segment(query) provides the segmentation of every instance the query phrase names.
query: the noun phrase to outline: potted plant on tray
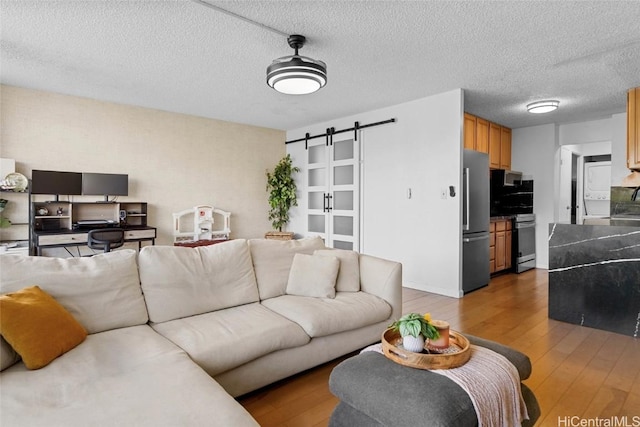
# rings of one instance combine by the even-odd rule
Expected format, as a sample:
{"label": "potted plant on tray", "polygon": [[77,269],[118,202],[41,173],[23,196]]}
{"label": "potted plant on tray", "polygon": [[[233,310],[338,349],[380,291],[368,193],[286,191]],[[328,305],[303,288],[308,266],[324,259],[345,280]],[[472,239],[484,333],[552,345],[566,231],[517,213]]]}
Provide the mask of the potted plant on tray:
{"label": "potted plant on tray", "polygon": [[268,197],[270,209],[268,217],[272,222],[273,231],[266,233],[265,238],[283,240],[290,240],[294,237],[292,232],[283,232],[282,229],[289,221],[289,211],[292,206],[297,206],[296,184],[292,175],[300,171],[298,167],[293,166],[291,156],[288,154],[279,161],[272,172],[266,171]]}
{"label": "potted plant on tray", "polygon": [[410,313],[403,316],[392,324],[390,326],[393,330],[398,331],[402,337],[402,344],[405,350],[420,353],[424,349],[425,339],[429,339],[433,340],[439,338],[439,332],[433,324],[429,312],[423,315],[416,313]]}

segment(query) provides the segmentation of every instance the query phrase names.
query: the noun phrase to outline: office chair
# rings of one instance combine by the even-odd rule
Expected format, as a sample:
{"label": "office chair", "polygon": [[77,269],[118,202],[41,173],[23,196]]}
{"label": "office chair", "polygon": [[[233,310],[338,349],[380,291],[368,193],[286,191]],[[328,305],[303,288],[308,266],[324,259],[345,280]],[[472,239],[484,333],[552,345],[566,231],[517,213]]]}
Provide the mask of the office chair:
{"label": "office chair", "polygon": [[104,229],[94,229],[89,231],[87,241],[88,247],[97,250],[101,250],[105,253],[109,252],[113,249],[123,246],[124,242],[124,230],[120,228],[108,228]]}

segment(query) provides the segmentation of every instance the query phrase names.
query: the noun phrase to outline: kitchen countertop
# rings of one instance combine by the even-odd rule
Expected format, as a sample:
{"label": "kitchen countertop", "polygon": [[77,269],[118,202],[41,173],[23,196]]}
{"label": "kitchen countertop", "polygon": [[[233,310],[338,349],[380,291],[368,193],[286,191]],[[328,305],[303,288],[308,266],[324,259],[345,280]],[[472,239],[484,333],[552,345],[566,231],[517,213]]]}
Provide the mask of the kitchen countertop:
{"label": "kitchen countertop", "polygon": [[550,318],[566,322],[614,332],[638,338],[638,326],[640,322],[640,289],[638,285],[640,281],[640,221],[628,220],[622,222],[631,222],[633,226],[626,226],[610,219],[611,225],[584,225],[553,223],[549,226],[548,314]]}
{"label": "kitchen countertop", "polygon": [[499,221],[510,220],[514,219],[515,216],[513,215],[508,215],[504,216],[494,216],[490,217],[490,222],[495,222]]}
{"label": "kitchen countertop", "polygon": [[[585,220],[584,226],[596,226],[600,225],[607,226],[613,226],[636,227],[640,227],[640,218],[634,219],[608,218],[596,218],[594,219],[589,219]],[[557,222],[560,224],[570,224],[565,222]]]}

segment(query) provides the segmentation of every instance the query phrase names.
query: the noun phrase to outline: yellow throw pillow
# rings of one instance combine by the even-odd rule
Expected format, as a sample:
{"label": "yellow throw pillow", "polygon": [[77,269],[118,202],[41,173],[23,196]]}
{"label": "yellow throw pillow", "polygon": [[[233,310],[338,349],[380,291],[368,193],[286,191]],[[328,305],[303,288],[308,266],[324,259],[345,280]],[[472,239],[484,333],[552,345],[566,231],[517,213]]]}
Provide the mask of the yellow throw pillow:
{"label": "yellow throw pillow", "polygon": [[22,358],[28,369],[38,369],[44,367],[56,358],[83,342],[87,335],[86,331],[67,310],[52,297],[37,286],[32,286],[16,292],[0,296],[0,333],[4,338]]}

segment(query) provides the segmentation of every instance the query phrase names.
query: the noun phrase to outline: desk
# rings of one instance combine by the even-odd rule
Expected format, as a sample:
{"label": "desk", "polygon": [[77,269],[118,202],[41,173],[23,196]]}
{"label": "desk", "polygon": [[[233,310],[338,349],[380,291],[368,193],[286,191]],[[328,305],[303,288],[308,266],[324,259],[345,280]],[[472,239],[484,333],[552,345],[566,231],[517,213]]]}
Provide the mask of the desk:
{"label": "desk", "polygon": [[[87,237],[89,230],[77,230],[62,229],[58,230],[33,230],[33,243],[37,257],[40,256],[43,248],[65,247],[74,246],[87,246]],[[151,241],[151,245],[155,245],[156,231],[156,227],[140,226],[124,227],[125,233],[124,232],[125,242],[138,242],[138,250],[141,249],[143,241]]]}

